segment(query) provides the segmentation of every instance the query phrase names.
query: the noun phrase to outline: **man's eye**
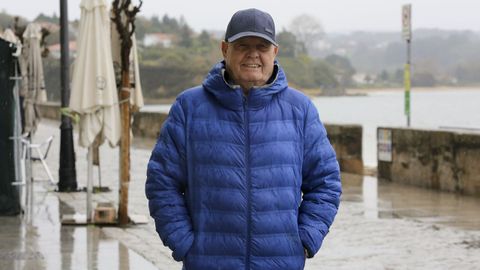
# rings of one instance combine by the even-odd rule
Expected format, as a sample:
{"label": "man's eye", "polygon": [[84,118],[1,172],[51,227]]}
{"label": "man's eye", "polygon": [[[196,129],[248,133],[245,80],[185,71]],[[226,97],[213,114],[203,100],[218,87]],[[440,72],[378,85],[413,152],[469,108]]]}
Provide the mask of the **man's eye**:
{"label": "man's eye", "polygon": [[245,44],[235,44],[235,49],[240,50],[245,50],[246,46]]}
{"label": "man's eye", "polygon": [[262,44],[258,46],[258,49],[262,51],[264,51],[268,50],[269,47],[267,45],[263,44]]}

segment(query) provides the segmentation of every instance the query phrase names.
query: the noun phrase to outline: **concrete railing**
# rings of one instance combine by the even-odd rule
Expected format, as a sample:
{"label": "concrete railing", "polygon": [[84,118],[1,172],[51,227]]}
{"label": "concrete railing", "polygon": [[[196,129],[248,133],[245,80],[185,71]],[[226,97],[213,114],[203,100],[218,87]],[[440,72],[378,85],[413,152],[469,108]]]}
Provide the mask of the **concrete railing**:
{"label": "concrete railing", "polygon": [[[327,124],[325,125],[330,140],[337,154],[337,158],[339,162],[342,171],[357,174],[363,174],[362,147],[362,127],[358,125],[338,125]],[[168,115],[164,113],[141,112],[135,114],[132,126],[133,134],[137,136],[155,138],[158,136],[161,126]]]}
{"label": "concrete railing", "polygon": [[363,130],[361,125],[347,125],[325,124],[325,126],[329,139],[335,150],[340,167],[342,171],[355,174],[364,174],[364,166],[362,158],[362,136]]}
{"label": "concrete railing", "polygon": [[378,177],[405,184],[469,195],[480,196],[480,168],[479,164],[480,154],[480,134],[467,134],[458,132],[392,128],[379,128],[377,133],[378,149]]}
{"label": "concrete railing", "polygon": [[155,139],[158,137],[161,127],[166,119],[168,115],[167,113],[151,112],[139,112],[134,114],[134,117],[132,125],[132,131],[135,136],[146,137]]}
{"label": "concrete railing", "polygon": [[[345,172],[357,174],[363,174],[362,147],[362,127],[358,125],[342,125],[326,124],[325,126],[327,130],[328,136],[337,154],[337,158],[339,162],[342,171]],[[147,112],[138,112],[133,115],[132,130],[135,137],[143,137],[157,139],[161,126],[167,117],[167,113]],[[41,116],[50,119],[60,120],[59,103],[49,103],[38,106]]]}

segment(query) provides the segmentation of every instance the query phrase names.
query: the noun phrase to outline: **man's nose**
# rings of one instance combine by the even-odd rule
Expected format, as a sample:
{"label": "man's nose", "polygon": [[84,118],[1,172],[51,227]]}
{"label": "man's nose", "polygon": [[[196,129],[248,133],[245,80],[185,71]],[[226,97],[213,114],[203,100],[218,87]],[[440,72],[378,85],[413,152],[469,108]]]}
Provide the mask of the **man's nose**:
{"label": "man's nose", "polygon": [[248,51],[247,55],[248,57],[257,58],[259,56],[259,52],[257,48],[255,46],[251,46]]}

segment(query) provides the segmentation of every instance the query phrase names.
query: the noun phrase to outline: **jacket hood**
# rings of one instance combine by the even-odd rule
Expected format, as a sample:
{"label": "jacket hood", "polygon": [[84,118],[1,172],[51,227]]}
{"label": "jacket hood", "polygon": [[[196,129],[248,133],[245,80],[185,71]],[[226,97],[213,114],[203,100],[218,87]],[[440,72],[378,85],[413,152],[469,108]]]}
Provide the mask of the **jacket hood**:
{"label": "jacket hood", "polygon": [[[241,87],[237,85],[232,85],[227,82],[224,76],[225,68],[225,62],[221,61],[212,68],[206,77],[202,84],[205,90],[213,95],[218,102],[224,106],[232,110],[242,110],[244,97],[243,91]],[[287,80],[285,74],[277,61],[275,61],[273,74],[274,78],[269,84],[259,87],[255,87],[250,90],[248,97],[248,103],[249,109],[257,110],[263,108],[274,96],[276,94],[286,89],[288,86]]]}

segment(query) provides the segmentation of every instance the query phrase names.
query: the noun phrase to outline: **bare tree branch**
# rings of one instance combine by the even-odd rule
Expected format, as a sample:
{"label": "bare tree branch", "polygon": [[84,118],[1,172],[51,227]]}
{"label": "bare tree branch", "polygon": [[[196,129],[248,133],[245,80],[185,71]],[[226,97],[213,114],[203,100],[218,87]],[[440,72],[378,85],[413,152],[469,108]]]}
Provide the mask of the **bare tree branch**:
{"label": "bare tree branch", "polygon": [[[121,60],[122,70],[126,71],[129,67],[129,58],[130,50],[132,46],[132,40],[131,38],[135,31],[135,18],[141,7],[144,1],[140,0],[138,6],[134,6],[131,4],[131,0],[114,0],[112,3],[112,7],[113,15],[112,20],[115,24],[121,40]],[[132,7],[130,11],[130,6]]]}

